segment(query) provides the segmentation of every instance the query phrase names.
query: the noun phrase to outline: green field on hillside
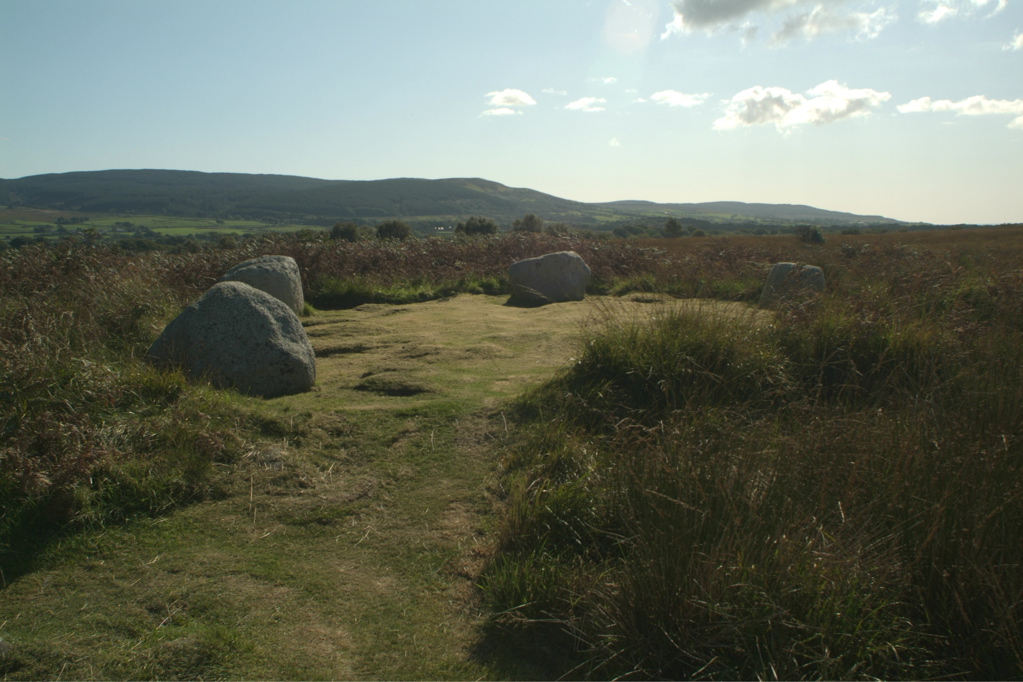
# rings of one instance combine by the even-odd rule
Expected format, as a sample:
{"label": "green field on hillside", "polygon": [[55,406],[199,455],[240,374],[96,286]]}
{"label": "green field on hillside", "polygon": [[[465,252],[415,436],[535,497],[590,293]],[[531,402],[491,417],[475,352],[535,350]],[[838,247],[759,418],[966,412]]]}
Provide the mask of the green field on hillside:
{"label": "green field on hillside", "polygon": [[254,220],[220,220],[212,218],[195,218],[158,215],[112,215],[65,212],[25,208],[19,209],[0,209],[0,237],[12,238],[18,236],[55,238],[94,228],[104,235],[127,236],[148,230],[162,235],[179,236],[209,235],[290,232],[306,229],[323,230],[323,226],[271,222]]}

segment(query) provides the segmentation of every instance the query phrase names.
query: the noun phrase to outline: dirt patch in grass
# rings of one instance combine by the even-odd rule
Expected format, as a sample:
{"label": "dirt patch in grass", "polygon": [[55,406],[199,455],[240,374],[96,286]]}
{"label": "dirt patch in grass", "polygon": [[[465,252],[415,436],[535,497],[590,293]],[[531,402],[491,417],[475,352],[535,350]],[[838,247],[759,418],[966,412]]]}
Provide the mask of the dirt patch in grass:
{"label": "dirt patch in grass", "polygon": [[329,357],[333,355],[344,355],[365,353],[373,349],[371,345],[355,343],[356,344],[344,344],[333,346],[325,346],[320,348],[315,351],[316,357],[320,358],[325,357]]}
{"label": "dirt patch in grass", "polygon": [[408,379],[409,371],[391,368],[369,372],[363,375],[363,379],[352,388],[356,390],[379,394],[384,396],[403,397],[412,396],[432,392],[431,388],[422,382]]}

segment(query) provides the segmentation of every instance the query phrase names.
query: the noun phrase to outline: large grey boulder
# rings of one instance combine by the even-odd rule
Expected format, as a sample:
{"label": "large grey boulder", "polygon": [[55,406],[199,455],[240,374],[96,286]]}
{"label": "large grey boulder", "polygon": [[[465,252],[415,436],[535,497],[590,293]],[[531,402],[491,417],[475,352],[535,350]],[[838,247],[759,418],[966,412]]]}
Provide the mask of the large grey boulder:
{"label": "large grey boulder", "polygon": [[591,275],[591,269],[575,251],[562,251],[516,262],[509,267],[509,275],[511,294],[510,303],[518,305],[540,305],[553,302],[583,300]]}
{"label": "large grey boulder", "polygon": [[815,293],[823,293],[825,289],[825,280],[822,268],[812,265],[784,262],[775,264],[770,271],[762,292],[760,303],[760,307],[768,307],[780,301],[790,299],[797,296]]}
{"label": "large grey boulder", "polygon": [[316,370],[314,352],[298,317],[287,305],[269,294],[241,282],[222,282],[215,285],[171,322],[148,350],[146,359],[155,365],[179,368],[192,377],[206,377],[218,388],[233,388],[250,395],[271,397],[309,390],[315,382]]}
{"label": "large grey boulder", "polygon": [[300,270],[295,260],[291,256],[275,255],[268,255],[238,263],[222,276],[219,281],[234,281],[243,282],[255,288],[270,294],[287,304],[297,314],[301,314],[304,306],[304,298]]}

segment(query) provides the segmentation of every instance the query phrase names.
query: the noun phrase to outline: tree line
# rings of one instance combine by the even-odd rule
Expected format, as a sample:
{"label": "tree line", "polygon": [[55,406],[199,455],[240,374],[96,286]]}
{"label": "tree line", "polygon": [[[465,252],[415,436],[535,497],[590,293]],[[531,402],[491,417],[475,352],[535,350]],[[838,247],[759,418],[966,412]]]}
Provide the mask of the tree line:
{"label": "tree line", "polygon": [[[392,240],[402,240],[411,238],[414,233],[412,226],[402,220],[392,219],[380,223],[372,228],[367,228],[350,221],[339,221],[330,229],[330,238],[335,240],[358,241],[374,236],[379,239]],[[548,223],[534,213],[530,213],[512,222],[512,232],[523,232],[559,234],[566,234],[577,229],[563,222],[554,222]],[[492,218],[481,216],[470,216],[464,220],[457,222],[453,231],[457,236],[483,236],[494,235],[501,231],[500,225]]]}

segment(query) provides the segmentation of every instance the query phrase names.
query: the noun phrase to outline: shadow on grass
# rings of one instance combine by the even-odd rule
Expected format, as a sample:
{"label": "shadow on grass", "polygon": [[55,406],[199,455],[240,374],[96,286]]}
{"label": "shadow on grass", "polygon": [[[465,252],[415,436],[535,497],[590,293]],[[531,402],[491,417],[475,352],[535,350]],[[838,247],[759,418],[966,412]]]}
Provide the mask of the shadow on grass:
{"label": "shadow on grass", "polygon": [[553,303],[555,302],[548,299],[541,300],[510,297],[503,305],[509,307],[529,309],[542,307]]}
{"label": "shadow on grass", "polygon": [[0,592],[21,577],[39,568],[43,563],[48,550],[58,545],[61,540],[72,535],[75,531],[67,526],[55,526],[48,520],[44,509],[40,507],[30,510],[22,510],[21,514],[6,525],[0,533]]}
{"label": "shadow on grass", "polygon": [[508,622],[492,621],[482,628],[480,637],[469,653],[475,662],[490,669],[496,679],[539,680],[580,679],[585,678],[587,658],[579,649],[579,641],[565,630],[562,624],[553,622]]}
{"label": "shadow on grass", "polygon": [[460,280],[419,283],[377,284],[363,280],[343,280],[328,277],[320,281],[306,293],[307,300],[318,310],[334,310],[351,309],[367,303],[380,304],[403,305],[444,299],[461,294],[479,294],[495,296],[507,293],[505,286],[496,278],[468,278]]}

